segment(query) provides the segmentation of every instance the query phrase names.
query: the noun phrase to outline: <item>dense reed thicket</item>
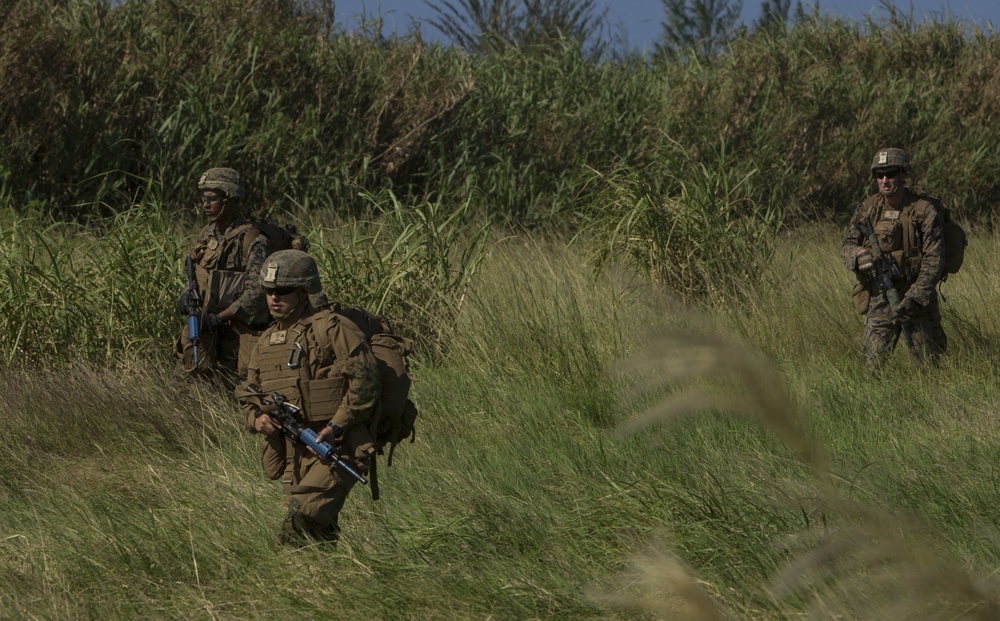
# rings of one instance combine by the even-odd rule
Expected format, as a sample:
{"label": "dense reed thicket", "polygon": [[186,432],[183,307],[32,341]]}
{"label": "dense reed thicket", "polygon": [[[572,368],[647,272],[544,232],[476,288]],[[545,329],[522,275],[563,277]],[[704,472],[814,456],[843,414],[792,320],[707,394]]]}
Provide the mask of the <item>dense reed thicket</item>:
{"label": "dense reed thicket", "polygon": [[1000,197],[1000,181],[978,172],[999,168],[1000,36],[960,22],[854,22],[818,17],[781,33],[746,35],[710,64],[690,60],[655,65],[636,57],[594,63],[575,45],[471,57],[458,50],[423,43],[418,36],[390,40],[340,31],[329,3],[238,0],[154,0],[111,3],[107,0],[9,1],[0,6],[0,200],[20,211],[35,206],[61,217],[79,215],[73,205],[86,204],[114,213],[150,186],[175,210],[190,205],[193,179],[205,167],[224,164],[241,169],[252,179],[258,208],[297,207],[346,213],[367,208],[358,193],[390,189],[403,198],[461,204],[520,225],[577,228],[581,209],[594,203],[601,190],[593,176],[626,172],[641,179],[651,197],[675,198],[689,168],[678,169],[677,145],[692,165],[713,166],[724,145],[732,179],[756,174],[752,202],[780,207],[787,222],[843,215],[865,190],[867,162],[877,148],[894,144],[911,150],[919,180],[970,216],[986,215]]}
{"label": "dense reed thicket", "polygon": [[[3,213],[0,219],[0,366],[28,368],[85,361],[119,368],[169,359],[179,327],[175,299],[185,286],[182,257],[192,242],[195,230],[182,231],[162,204],[144,200],[112,217],[92,220],[86,225],[73,222],[47,223],[36,218]],[[430,203],[403,206],[390,196],[383,199],[367,196],[371,210],[385,214],[377,221],[330,222],[314,219],[298,220],[299,229],[311,242],[310,250],[319,264],[329,299],[361,306],[392,316],[397,329],[419,340],[423,355],[431,360],[447,348],[446,334],[456,321],[470,282],[485,256],[489,226],[470,230],[465,219],[467,205],[443,213],[439,205]]]}

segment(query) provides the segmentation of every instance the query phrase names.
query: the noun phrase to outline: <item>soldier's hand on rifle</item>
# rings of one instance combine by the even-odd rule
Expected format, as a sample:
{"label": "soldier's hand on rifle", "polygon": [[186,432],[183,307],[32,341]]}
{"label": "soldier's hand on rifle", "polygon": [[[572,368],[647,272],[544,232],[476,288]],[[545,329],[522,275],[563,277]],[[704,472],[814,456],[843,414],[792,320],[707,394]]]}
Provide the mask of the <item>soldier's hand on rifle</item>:
{"label": "soldier's hand on rifle", "polygon": [[254,419],[254,426],[255,430],[266,435],[271,436],[280,432],[282,428],[279,422],[266,413],[261,413]]}
{"label": "soldier's hand on rifle", "polygon": [[322,442],[326,442],[334,446],[338,446],[342,444],[344,439],[344,432],[343,428],[331,422],[326,425],[318,434],[318,441]]}
{"label": "soldier's hand on rifle", "polygon": [[910,297],[903,297],[896,310],[897,317],[902,321],[908,320],[914,311],[916,304]]}
{"label": "soldier's hand on rifle", "polygon": [[225,323],[225,320],[221,318],[219,314],[213,313],[207,313],[202,323],[201,329],[205,333],[210,333]]}
{"label": "soldier's hand on rifle", "polygon": [[[335,447],[341,446],[344,439],[344,435],[343,428],[333,423],[328,423],[317,435],[317,442],[325,442]],[[316,452],[310,448],[310,452],[316,455]],[[323,463],[327,463],[327,461],[323,459]]]}
{"label": "soldier's hand on rifle", "polygon": [[185,290],[179,295],[177,302],[177,310],[178,314],[183,315],[187,315],[191,306],[191,297],[189,291]]}
{"label": "soldier's hand on rifle", "polygon": [[866,272],[871,271],[874,267],[874,256],[869,248],[859,248],[856,255],[857,270],[861,272]]}

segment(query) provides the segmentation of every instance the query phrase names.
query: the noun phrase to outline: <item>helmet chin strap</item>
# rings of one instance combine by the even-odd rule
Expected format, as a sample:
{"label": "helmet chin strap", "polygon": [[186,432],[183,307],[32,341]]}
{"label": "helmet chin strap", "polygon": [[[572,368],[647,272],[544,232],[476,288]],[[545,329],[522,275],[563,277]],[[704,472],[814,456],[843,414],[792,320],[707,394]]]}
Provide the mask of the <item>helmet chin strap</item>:
{"label": "helmet chin strap", "polygon": [[228,220],[232,220],[232,215],[237,208],[238,210],[238,203],[233,199],[227,195],[223,200],[222,207],[216,215],[207,218],[207,222],[213,224],[220,220],[227,222]]}

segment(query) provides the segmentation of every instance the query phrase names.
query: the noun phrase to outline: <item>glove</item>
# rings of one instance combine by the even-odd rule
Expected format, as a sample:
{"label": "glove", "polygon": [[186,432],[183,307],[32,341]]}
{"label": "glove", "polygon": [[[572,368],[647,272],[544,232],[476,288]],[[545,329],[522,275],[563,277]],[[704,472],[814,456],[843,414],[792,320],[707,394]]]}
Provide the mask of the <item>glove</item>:
{"label": "glove", "polygon": [[225,321],[221,319],[219,315],[215,313],[207,313],[202,322],[201,329],[203,333],[208,333],[213,331],[225,324]]}
{"label": "glove", "polygon": [[871,271],[874,267],[874,257],[871,251],[867,248],[863,248],[858,252],[856,260],[857,266],[857,270],[863,272]]}
{"label": "glove", "polygon": [[902,321],[907,321],[915,310],[917,305],[911,298],[903,297],[896,310],[896,316]]}

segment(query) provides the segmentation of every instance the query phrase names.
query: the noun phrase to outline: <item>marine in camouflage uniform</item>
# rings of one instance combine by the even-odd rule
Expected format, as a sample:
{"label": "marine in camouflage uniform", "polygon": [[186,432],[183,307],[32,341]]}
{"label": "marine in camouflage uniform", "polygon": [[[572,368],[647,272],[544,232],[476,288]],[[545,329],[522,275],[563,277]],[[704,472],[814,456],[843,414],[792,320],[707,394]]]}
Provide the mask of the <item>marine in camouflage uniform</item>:
{"label": "marine in camouflage uniform", "polygon": [[[853,296],[857,310],[868,315],[861,343],[867,367],[874,370],[883,364],[899,339],[904,320],[911,337],[913,355],[918,361],[929,357],[934,364],[947,347],[947,338],[943,330],[936,287],[943,275],[943,225],[939,202],[919,189],[906,187],[905,181],[912,171],[907,154],[899,148],[881,149],[874,157],[870,169],[879,191],[861,203],[852,218],[842,245],[841,256],[846,266],[858,276]],[[870,217],[882,252],[891,256],[898,271],[892,279],[901,304],[894,312],[885,294],[878,287],[872,275],[873,257],[868,239],[861,225],[866,217]]]}
{"label": "marine in camouflage uniform", "polygon": [[[229,390],[245,375],[249,351],[268,323],[267,307],[258,278],[262,265],[271,251],[271,241],[253,224],[248,222],[243,212],[242,201],[246,192],[246,183],[241,174],[231,168],[214,168],[205,172],[197,183],[208,223],[201,231],[191,252],[202,302],[201,343],[197,368],[194,363],[193,348],[186,325],[176,344],[175,355],[179,359],[177,374],[217,379]],[[177,303],[182,314],[187,305],[186,292]]]}
{"label": "marine in camouflage uniform", "polygon": [[375,451],[369,426],[381,389],[377,362],[362,332],[353,323],[327,309],[316,309],[309,300],[322,289],[316,264],[308,254],[297,250],[280,250],[268,258],[260,275],[273,321],[252,350],[245,383],[236,389],[237,398],[242,402],[248,429],[264,434],[262,463],[265,474],[273,480],[281,478],[289,509],[279,534],[279,542],[296,546],[309,541],[336,541],[339,537],[339,514],[356,480],[339,467],[323,461],[304,444],[284,438],[279,422],[266,413],[267,405],[254,392],[270,395],[276,391],[301,409],[299,420],[318,434],[318,441],[333,445],[342,459],[360,472],[369,470]]}

